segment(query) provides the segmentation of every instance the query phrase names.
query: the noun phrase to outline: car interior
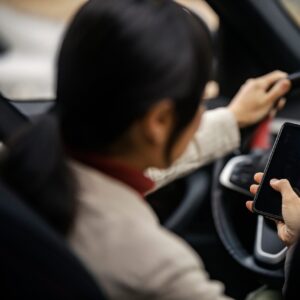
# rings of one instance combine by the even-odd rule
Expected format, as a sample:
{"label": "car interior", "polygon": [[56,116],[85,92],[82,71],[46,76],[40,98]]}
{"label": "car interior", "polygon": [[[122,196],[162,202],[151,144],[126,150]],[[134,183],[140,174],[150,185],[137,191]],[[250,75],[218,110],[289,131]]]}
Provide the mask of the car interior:
{"label": "car interior", "polygon": [[1,201],[0,202],[0,217],[1,229],[0,235],[1,245],[0,249],[2,293],[8,299],[101,299],[106,299],[98,286],[92,277],[79,260],[72,252],[61,237],[60,237],[40,218],[28,208],[20,198],[1,183],[0,188]]}
{"label": "car interior", "polygon": [[[300,243],[295,248],[289,274],[284,274],[284,265],[287,249],[285,245],[279,240],[274,222],[250,213],[245,207],[245,202],[253,197],[248,192],[255,173],[264,169],[271,149],[253,149],[251,142],[262,127],[261,123],[241,131],[242,143],[240,149],[164,187],[152,194],[148,195],[147,200],[157,214],[161,224],[181,237],[190,244],[201,257],[211,278],[221,281],[225,284],[227,295],[237,299],[244,299],[247,294],[263,285],[280,291],[285,281],[285,297],[290,300],[299,291],[300,253]],[[256,77],[274,70],[282,70],[290,74],[300,71],[300,19],[296,19],[290,2],[297,2],[300,8],[300,1],[282,0],[267,1],[253,0],[236,1],[232,0],[205,0],[219,19],[218,30],[212,34],[216,47],[213,81],[217,82],[219,89],[219,95],[206,101],[207,110],[227,105],[242,84],[249,78]],[[104,299],[102,293],[84,267],[59,236],[23,204],[21,199],[1,183],[0,220],[1,264],[7,290],[14,297],[23,296],[53,299],[59,292],[66,299]],[[3,94],[0,98],[0,139],[3,143],[28,122],[34,122],[42,115],[53,111],[55,99],[33,99],[23,100],[9,99]],[[282,124],[287,121],[300,124],[300,88],[295,87],[287,96],[287,105],[271,122],[270,138],[272,144]],[[41,260],[40,251],[47,253],[48,261]],[[0,48],[1,55],[10,49],[3,44]],[[35,282],[36,290],[27,289],[31,282]],[[11,235],[7,235],[5,229],[9,226]],[[33,271],[27,277],[27,272],[29,268]],[[13,260],[18,256],[18,264]],[[55,265],[60,265],[59,271]]]}

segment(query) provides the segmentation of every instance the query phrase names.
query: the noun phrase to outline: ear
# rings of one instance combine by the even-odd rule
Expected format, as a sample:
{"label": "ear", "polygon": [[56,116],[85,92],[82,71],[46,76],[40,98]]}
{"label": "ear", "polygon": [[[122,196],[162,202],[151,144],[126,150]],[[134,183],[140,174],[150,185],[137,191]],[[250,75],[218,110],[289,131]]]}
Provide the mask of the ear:
{"label": "ear", "polygon": [[143,134],[147,141],[154,145],[165,145],[169,138],[169,136],[172,130],[175,119],[174,106],[173,102],[169,99],[163,99],[151,107],[143,118],[142,121]]}

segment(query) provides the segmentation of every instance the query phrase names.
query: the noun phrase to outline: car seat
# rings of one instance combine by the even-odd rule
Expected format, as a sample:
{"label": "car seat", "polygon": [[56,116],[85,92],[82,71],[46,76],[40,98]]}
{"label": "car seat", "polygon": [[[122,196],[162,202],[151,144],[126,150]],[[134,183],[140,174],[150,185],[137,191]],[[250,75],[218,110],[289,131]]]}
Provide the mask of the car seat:
{"label": "car seat", "polygon": [[95,300],[108,299],[103,296],[98,285],[79,260],[72,252],[63,238],[57,234],[41,219],[22,202],[20,198],[0,182],[0,272],[1,298],[6,299],[30,299],[57,300],[61,299],[66,300],[70,299],[75,300]]}
{"label": "car seat", "polygon": [[8,101],[0,92],[0,111],[1,115],[0,128],[0,141],[2,142],[4,141],[11,136],[12,132],[13,133],[19,128],[28,122],[30,120]]}

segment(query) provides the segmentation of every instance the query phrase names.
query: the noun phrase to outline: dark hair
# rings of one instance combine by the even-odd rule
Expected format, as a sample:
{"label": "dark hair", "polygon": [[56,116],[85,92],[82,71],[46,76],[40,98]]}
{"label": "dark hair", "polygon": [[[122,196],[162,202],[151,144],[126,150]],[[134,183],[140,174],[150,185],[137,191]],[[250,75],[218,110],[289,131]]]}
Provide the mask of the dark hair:
{"label": "dark hair", "polygon": [[41,215],[61,233],[68,234],[76,213],[76,183],[66,163],[60,136],[62,134],[63,143],[71,150],[103,152],[124,133],[135,120],[142,117],[153,104],[166,97],[173,101],[176,113],[176,124],[169,143],[170,147],[182,129],[188,125],[197,111],[202,93],[209,76],[211,61],[210,36],[204,23],[191,13],[184,10],[175,2],[167,0],[90,0],[79,11],[66,34],[61,50],[58,65],[57,98],[59,117],[59,130],[55,120],[50,117],[30,127],[9,144],[8,156],[2,163],[2,178],[12,187]]}
{"label": "dark hair", "polygon": [[155,102],[167,97],[174,102],[176,117],[175,127],[169,143],[169,149],[178,135],[190,122],[197,111],[205,85],[209,78],[212,56],[210,36],[207,27],[195,14],[189,13],[173,1],[163,0],[112,0],[106,1],[92,0],[87,2],[76,16],[65,37],[58,62],[58,79],[57,92],[63,138],[67,145],[77,150],[104,151],[125,132],[133,122],[143,116]]}
{"label": "dark hair", "polygon": [[2,180],[18,194],[19,194],[24,201],[60,233],[64,235],[68,234],[74,219],[76,212],[77,205],[76,196],[76,183],[73,175],[67,164],[60,139],[57,123],[54,117],[48,116],[38,122],[27,126],[11,138],[1,152],[0,167],[0,172]]}

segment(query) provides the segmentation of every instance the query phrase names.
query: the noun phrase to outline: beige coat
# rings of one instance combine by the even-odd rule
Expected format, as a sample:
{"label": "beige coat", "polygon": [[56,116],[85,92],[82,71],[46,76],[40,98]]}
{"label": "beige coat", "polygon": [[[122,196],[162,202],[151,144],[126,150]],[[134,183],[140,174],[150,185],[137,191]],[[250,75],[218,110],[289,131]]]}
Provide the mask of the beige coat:
{"label": "beige coat", "polygon": [[[100,283],[111,299],[127,300],[125,299],[198,300],[229,299],[223,295],[223,287],[221,283],[210,281],[201,261],[198,255],[182,240],[162,227],[151,209],[136,191],[123,183],[89,167],[76,162],[70,163],[78,179],[80,190],[79,194],[80,208],[74,230],[69,240],[72,246]],[[163,172],[156,170],[148,172],[162,184],[186,173],[191,169],[234,149],[238,145],[239,139],[238,130],[232,115],[226,110],[222,109],[205,115],[202,134],[197,134],[193,144],[183,158],[172,169]],[[166,181],[162,179],[166,176]]]}

